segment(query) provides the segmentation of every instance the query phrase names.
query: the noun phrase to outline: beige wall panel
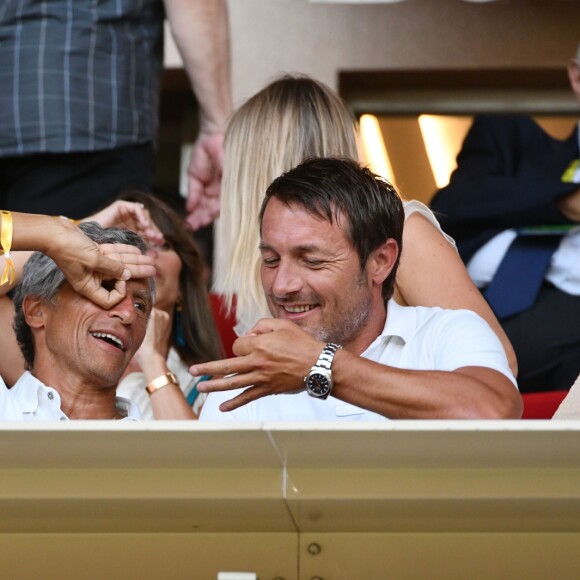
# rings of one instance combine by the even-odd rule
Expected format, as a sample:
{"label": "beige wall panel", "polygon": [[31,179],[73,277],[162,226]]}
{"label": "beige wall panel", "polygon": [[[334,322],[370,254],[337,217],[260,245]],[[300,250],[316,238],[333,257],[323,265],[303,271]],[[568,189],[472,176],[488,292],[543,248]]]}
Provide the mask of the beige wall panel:
{"label": "beige wall panel", "polygon": [[305,0],[229,0],[232,37],[234,97],[237,105],[257,91],[273,77],[285,71],[309,73],[335,87],[339,70],[386,69],[408,69],[526,67],[560,68],[575,51],[579,40],[577,2],[562,0],[547,1],[531,0],[477,4],[455,0],[414,0],[388,5],[313,4]]}
{"label": "beige wall panel", "polygon": [[0,536],[0,577],[8,579],[35,580],[42,578],[57,578],[61,580],[124,580],[131,578],[142,580],[216,580],[218,571],[234,571],[255,572],[260,579],[268,580],[278,578],[293,580],[297,578],[297,553],[298,539],[296,534],[227,534],[4,534]]}
{"label": "beige wall panel", "polygon": [[[425,579],[434,580],[485,580],[508,579],[544,580],[550,578],[561,580],[577,580],[580,563],[580,534],[530,534],[508,535],[499,533],[495,534],[314,534],[302,534],[300,544],[300,580],[308,580],[317,576],[329,580],[382,580],[386,579],[407,580]],[[321,550],[316,556],[310,553],[318,550],[311,545],[316,544]]]}

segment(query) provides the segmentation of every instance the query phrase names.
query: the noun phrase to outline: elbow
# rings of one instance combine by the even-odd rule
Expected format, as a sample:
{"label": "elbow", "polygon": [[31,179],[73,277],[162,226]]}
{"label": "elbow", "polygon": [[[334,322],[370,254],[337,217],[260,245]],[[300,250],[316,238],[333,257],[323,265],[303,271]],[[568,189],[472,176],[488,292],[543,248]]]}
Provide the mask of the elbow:
{"label": "elbow", "polygon": [[479,405],[472,418],[487,420],[497,420],[520,419],[523,412],[523,400],[518,390],[514,389],[512,393],[499,393],[484,404]]}
{"label": "elbow", "polygon": [[523,400],[519,390],[514,388],[508,393],[501,397],[501,403],[497,419],[521,419],[523,411]]}

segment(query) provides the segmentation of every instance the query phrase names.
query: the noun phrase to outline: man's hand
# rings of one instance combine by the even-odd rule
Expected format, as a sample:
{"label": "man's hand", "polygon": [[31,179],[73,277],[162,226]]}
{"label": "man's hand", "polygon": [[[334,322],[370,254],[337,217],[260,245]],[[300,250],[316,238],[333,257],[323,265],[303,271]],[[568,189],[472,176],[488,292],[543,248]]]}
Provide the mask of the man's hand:
{"label": "man's hand", "polygon": [[580,223],[580,189],[576,190],[576,191],[561,198],[556,202],[559,210],[563,214],[569,219],[574,222]]}
{"label": "man's hand", "polygon": [[208,134],[203,132],[197,140],[194,146],[188,170],[188,198],[186,204],[188,215],[186,219],[192,229],[196,230],[211,223],[219,215],[220,205],[220,192],[223,163],[223,134],[219,133]]}
{"label": "man's hand", "polygon": [[151,218],[149,211],[141,204],[136,202],[122,201],[115,201],[104,209],[82,220],[82,222],[95,221],[104,228],[115,227],[127,229],[136,233],[146,240],[154,244],[162,244],[164,239],[162,234],[157,227]]}
{"label": "man's hand", "polygon": [[[55,220],[60,226],[59,234],[54,236],[52,242],[45,252],[49,256],[55,261],[71,285],[75,290],[103,308],[109,309],[122,300],[125,295],[125,281],[131,278],[139,278],[156,276],[152,257],[142,254],[138,248],[132,245],[114,244],[97,244],[85,235],[79,228],[64,220]],[[102,285],[104,280],[116,280],[111,289]]]}
{"label": "man's hand", "polygon": [[158,373],[155,365],[161,363],[165,366],[169,347],[169,343],[172,326],[171,318],[167,312],[153,308],[147,327],[145,337],[139,349],[134,355],[140,367],[148,377],[154,378],[166,371],[164,366]]}
{"label": "man's hand", "polygon": [[261,319],[249,333],[235,341],[233,348],[236,358],[194,365],[189,371],[193,376],[207,375],[216,376],[233,375],[198,383],[198,391],[206,392],[224,391],[247,387],[244,392],[220,405],[220,410],[224,412],[233,410],[254,400],[269,395],[299,392],[304,389],[304,379],[317,360],[325,344],[317,341],[295,324],[285,320]]}

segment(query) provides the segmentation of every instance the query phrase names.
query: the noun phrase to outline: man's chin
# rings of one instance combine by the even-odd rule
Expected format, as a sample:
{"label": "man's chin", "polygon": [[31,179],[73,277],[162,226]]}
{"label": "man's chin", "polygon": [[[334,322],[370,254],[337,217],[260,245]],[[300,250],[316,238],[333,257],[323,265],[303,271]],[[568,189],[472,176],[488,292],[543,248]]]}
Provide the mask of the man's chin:
{"label": "man's chin", "polygon": [[275,318],[287,320],[295,324],[315,339],[324,342],[329,342],[328,338],[329,334],[327,330],[321,327],[312,320],[313,316],[293,317],[286,316],[275,309],[273,315]]}
{"label": "man's chin", "polygon": [[90,375],[90,380],[96,386],[102,389],[116,389],[123,373],[117,368],[113,369],[93,369]]}
{"label": "man's chin", "polygon": [[300,327],[307,333],[315,339],[322,342],[329,342],[329,334],[327,330],[319,327],[310,325],[305,322],[297,321],[296,324]]}

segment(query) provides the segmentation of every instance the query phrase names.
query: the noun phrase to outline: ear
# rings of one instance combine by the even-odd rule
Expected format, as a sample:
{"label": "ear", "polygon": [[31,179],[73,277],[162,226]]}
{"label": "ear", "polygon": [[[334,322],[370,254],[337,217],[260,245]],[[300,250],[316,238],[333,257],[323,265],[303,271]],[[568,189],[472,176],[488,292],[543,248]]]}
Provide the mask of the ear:
{"label": "ear", "polygon": [[24,296],[22,307],[26,323],[32,328],[44,328],[45,322],[45,314],[46,306],[39,297],[33,296]]}
{"label": "ear", "polygon": [[367,262],[367,270],[369,277],[374,285],[381,286],[391,272],[397,259],[399,252],[398,244],[394,239],[389,238],[380,246],[373,251]]}
{"label": "ear", "polygon": [[576,96],[579,101],[580,99],[580,62],[575,59],[571,59],[568,63],[568,74],[571,87]]}

